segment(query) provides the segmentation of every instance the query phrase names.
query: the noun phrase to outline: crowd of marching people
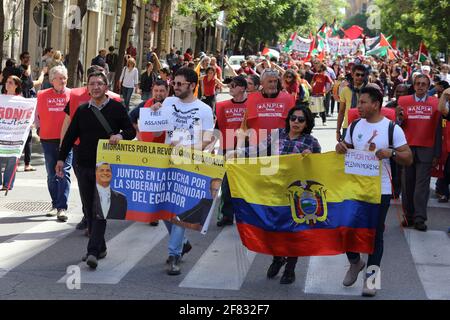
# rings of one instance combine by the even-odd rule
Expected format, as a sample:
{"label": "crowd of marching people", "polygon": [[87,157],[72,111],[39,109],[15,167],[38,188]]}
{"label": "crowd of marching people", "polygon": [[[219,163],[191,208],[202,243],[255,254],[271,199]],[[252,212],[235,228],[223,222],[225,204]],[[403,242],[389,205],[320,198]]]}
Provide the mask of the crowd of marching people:
{"label": "crowd of marching people", "polygon": [[[99,139],[108,139],[112,145],[122,140],[134,140],[189,146],[202,150],[222,154],[228,158],[268,155],[321,153],[320,141],[311,134],[315,125],[327,126],[329,118],[336,118],[336,152],[344,153],[350,148],[373,151],[382,162],[382,196],[374,252],[365,263],[358,252],[347,252],[350,267],[342,283],[346,286],[352,286],[365,266],[380,266],[383,250],[384,225],[391,198],[401,197],[404,211],[403,226],[426,232],[427,210],[432,173],[437,176],[436,195],[440,202],[448,202],[450,178],[450,126],[442,125],[449,119],[450,81],[450,66],[444,63],[420,62],[411,54],[391,60],[365,56],[359,51],[350,56],[326,56],[321,60],[315,57],[305,62],[295,54],[283,53],[276,57],[258,53],[240,62],[240,67],[235,69],[219,51],[216,55],[201,53],[197,58],[189,48],[184,53],[174,48],[163,58],[152,52],[148,54],[142,72],[137,69],[136,50],[130,42],[123,62],[119,61],[113,47],[101,50],[85,71],[80,61],[77,70],[79,88],[67,88],[67,65],[69,57],[51,48],[44,50],[43,64],[36,81],[30,65],[30,53],[22,52],[19,63],[9,58],[1,76],[2,94],[37,98],[35,126],[44,153],[48,188],[52,202],[52,210],[46,214],[65,223],[67,217],[72,167],[77,178],[84,216],[76,228],[84,231],[89,240],[84,260],[93,270],[107,254],[105,239],[106,220],[95,218],[96,148]],[[190,111],[190,118],[163,132],[139,132],[138,121],[141,108],[165,109],[176,107],[172,117],[177,118]],[[181,274],[180,259],[192,249],[183,227],[164,221],[169,233],[167,271],[169,275]],[[266,276],[273,279],[285,267],[280,283],[285,284],[294,282],[297,257],[274,257]],[[226,174],[222,184],[222,203],[217,226],[234,225],[234,216]],[[16,158],[0,158],[4,171],[1,182],[3,190],[12,189],[14,184],[14,169],[17,165]],[[25,147],[25,171],[37,170],[31,165],[31,131]],[[218,102],[215,97],[226,88],[232,99]],[[133,94],[140,94],[142,102],[133,108],[132,101]],[[192,132],[200,121],[202,130],[201,140]],[[373,297],[377,290],[365,287],[362,294]],[[98,196],[102,209],[107,192]],[[115,72],[120,72],[119,83],[114,83]],[[232,77],[224,77],[225,68],[231,73]],[[80,84],[85,77],[85,86]]]}

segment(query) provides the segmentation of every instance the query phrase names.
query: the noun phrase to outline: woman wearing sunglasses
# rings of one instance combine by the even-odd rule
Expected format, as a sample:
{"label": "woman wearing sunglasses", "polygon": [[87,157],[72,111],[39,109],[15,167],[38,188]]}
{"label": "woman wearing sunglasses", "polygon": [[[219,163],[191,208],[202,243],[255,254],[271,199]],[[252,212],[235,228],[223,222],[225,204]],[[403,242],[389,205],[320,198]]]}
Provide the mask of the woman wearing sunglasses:
{"label": "woman wearing sunglasses", "polygon": [[299,79],[298,75],[294,70],[290,69],[289,69],[287,70],[286,70],[282,77],[283,80],[282,83],[283,90],[293,96],[296,101],[300,92]]}
{"label": "woman wearing sunglasses", "polygon": [[[242,148],[232,151],[227,154],[227,158],[254,156],[259,153],[260,156],[271,155],[279,155],[299,153],[304,154],[317,153],[321,153],[321,147],[317,139],[310,134],[314,126],[314,118],[309,108],[305,106],[298,105],[290,110],[287,116],[285,128],[278,129],[278,135],[269,135],[267,140],[260,143],[258,147]],[[274,256],[271,264],[267,272],[267,278],[274,278],[279,272],[282,266],[286,264],[284,272],[280,280],[280,284],[292,284],[295,280],[295,266],[299,257],[284,257]],[[278,150],[272,150],[271,146],[278,145]],[[279,143],[275,144],[276,139]],[[271,154],[273,152],[276,154]]]}

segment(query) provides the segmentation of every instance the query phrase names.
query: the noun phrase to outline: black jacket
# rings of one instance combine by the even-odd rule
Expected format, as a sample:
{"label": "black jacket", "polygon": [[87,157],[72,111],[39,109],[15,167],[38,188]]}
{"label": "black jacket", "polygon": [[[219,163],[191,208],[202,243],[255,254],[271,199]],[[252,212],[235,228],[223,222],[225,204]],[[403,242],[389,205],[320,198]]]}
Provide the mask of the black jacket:
{"label": "black jacket", "polygon": [[149,76],[147,72],[145,72],[141,74],[140,81],[140,89],[144,92],[151,92],[154,83],[157,79],[157,75],[155,74],[157,73],[151,72]]}
{"label": "black jacket", "polygon": [[[76,111],[61,145],[58,159],[64,161],[78,138],[81,140],[78,148],[79,152],[78,165],[87,168],[95,168],[96,162],[97,144],[100,139],[109,139],[109,136],[91,109],[89,102],[80,106]],[[121,134],[124,140],[132,140],[136,136],[136,132],[129,118],[126,110],[122,103],[116,101],[111,99],[101,110],[101,112],[109,124],[114,134]]]}

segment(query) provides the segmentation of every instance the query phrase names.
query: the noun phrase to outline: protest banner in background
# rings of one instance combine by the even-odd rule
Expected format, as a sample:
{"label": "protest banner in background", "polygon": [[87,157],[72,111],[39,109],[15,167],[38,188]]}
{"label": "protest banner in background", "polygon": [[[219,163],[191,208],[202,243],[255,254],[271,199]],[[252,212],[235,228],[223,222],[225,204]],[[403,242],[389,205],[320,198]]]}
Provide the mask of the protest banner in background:
{"label": "protest banner in background", "polygon": [[225,173],[223,157],[217,156],[187,148],[175,148],[163,144],[134,141],[122,141],[117,145],[110,145],[107,140],[100,140],[97,149],[97,162],[105,162],[111,165],[112,172],[111,189],[126,196],[127,202],[127,210],[125,219],[143,222],[150,222],[162,219],[205,233],[215,205],[219,201],[217,196]]}
{"label": "protest banner in background", "polygon": [[292,45],[291,49],[296,51],[306,53],[310,51],[310,47],[312,40],[313,39],[308,39],[297,36],[294,41]]}
{"label": "protest banner in background", "polygon": [[34,120],[34,114],[36,107],[36,99],[27,99],[20,96],[0,95],[0,157],[13,157],[20,158],[25,144],[28,137],[29,131]]}
{"label": "protest banner in background", "polygon": [[271,176],[259,174],[267,159],[247,159],[246,163],[231,161],[226,162],[227,173],[237,225],[242,242],[249,250],[274,256],[307,256],[340,254],[348,251],[366,253],[372,253],[374,244],[375,232],[378,221],[379,204],[381,199],[381,176],[363,176],[344,173],[344,155],[339,155],[334,152],[303,155],[296,154],[279,156],[279,171]]}

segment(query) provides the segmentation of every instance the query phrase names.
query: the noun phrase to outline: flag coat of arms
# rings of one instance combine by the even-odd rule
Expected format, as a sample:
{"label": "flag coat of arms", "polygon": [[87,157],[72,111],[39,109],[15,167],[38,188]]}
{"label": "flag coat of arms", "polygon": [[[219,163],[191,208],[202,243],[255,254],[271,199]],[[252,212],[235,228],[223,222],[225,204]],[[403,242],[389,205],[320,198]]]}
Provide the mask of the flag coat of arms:
{"label": "flag coat of arms", "polygon": [[379,205],[381,198],[381,183],[380,176],[370,177],[344,173],[344,156],[330,152],[323,154],[312,154],[305,156],[297,154],[278,156],[278,172],[273,175],[260,175],[261,168],[266,167],[269,159],[274,161],[275,157],[265,157],[257,159],[247,159],[245,164],[242,159],[227,162],[226,167],[237,225],[242,242],[251,251],[277,256],[307,256],[340,254],[348,251],[366,253],[373,253],[375,234],[378,218]]}

